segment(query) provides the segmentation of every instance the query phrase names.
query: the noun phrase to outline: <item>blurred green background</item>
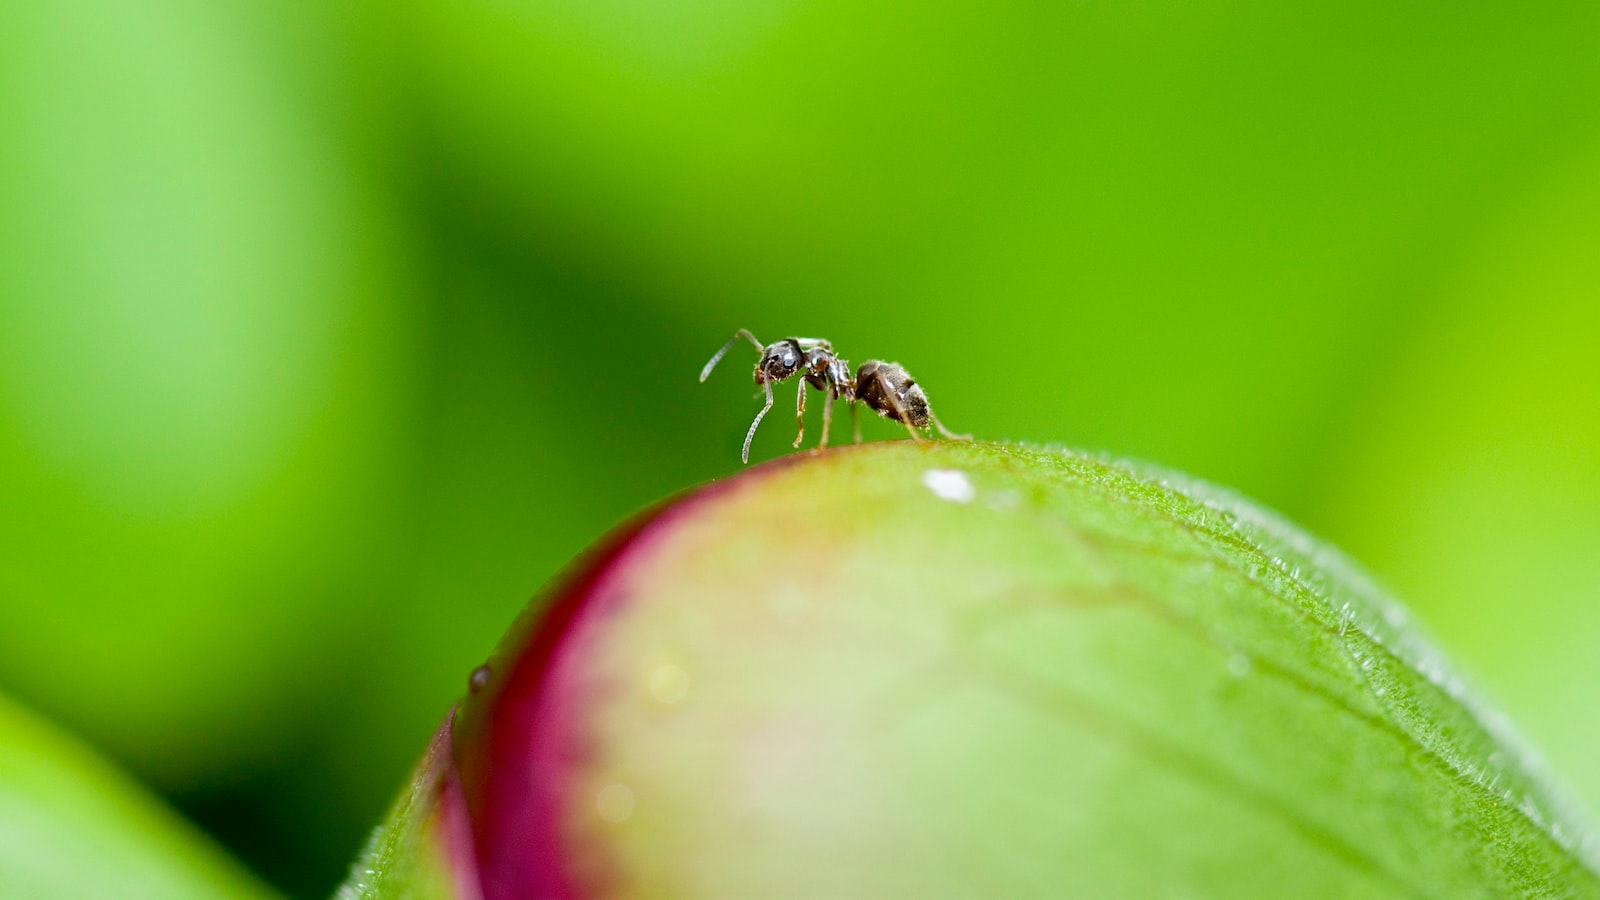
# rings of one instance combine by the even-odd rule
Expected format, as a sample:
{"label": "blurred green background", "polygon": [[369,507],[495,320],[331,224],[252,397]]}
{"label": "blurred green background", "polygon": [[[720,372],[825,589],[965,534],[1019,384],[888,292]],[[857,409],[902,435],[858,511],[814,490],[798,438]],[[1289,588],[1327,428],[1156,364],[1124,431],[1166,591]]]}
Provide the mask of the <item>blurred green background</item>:
{"label": "blurred green background", "polygon": [[[1020,4],[341,0],[326,3],[10,0],[0,18],[0,689],[98,745],[292,896],[328,894],[475,666],[533,592],[611,523],[670,492],[731,471],[754,410],[747,347],[702,387],[695,373],[734,328],[828,336],[848,359],[899,359],[920,378],[947,424],[982,437],[1062,443],[1154,460],[1239,489],[1342,545],[1393,588],[1589,806],[1600,803],[1600,284],[1600,5],[1098,2]],[[788,453],[787,388],[753,455]]]}

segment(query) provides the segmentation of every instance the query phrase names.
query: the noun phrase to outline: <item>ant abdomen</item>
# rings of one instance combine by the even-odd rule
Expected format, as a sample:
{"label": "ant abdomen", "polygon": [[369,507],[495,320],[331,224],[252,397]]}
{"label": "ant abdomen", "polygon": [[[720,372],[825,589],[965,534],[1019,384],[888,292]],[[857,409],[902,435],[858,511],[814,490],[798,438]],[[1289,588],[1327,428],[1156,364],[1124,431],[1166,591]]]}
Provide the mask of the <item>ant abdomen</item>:
{"label": "ant abdomen", "polygon": [[897,363],[869,360],[859,367],[855,380],[855,397],[883,417],[917,428],[926,428],[930,425],[929,406],[925,393],[905,369]]}

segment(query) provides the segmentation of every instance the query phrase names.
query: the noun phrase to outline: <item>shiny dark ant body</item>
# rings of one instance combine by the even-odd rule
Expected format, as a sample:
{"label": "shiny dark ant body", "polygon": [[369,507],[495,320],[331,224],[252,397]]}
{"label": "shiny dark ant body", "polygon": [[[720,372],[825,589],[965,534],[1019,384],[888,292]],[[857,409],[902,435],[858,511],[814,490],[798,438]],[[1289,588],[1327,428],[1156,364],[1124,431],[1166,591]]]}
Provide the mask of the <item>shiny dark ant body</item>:
{"label": "shiny dark ant body", "polygon": [[858,405],[863,403],[879,415],[904,424],[914,440],[923,440],[920,430],[932,426],[949,439],[971,440],[970,436],[951,433],[931,411],[925,392],[900,364],[871,359],[861,365],[852,377],[848,362],[838,357],[826,339],[790,337],[765,346],[748,330],[741,328],[708,362],[699,376],[703,383],[730,348],[741,339],[748,340],[762,354],[754,369],[754,380],[765,391],[765,404],[748,429],[741,460],[748,462],[749,447],[758,426],[775,402],[771,384],[799,375],[804,379],[797,392],[797,418],[799,430],[793,446],[799,447],[803,439],[807,383],[824,394],[825,402],[820,447],[827,447],[833,401],[838,398],[850,403],[856,442],[861,440]]}

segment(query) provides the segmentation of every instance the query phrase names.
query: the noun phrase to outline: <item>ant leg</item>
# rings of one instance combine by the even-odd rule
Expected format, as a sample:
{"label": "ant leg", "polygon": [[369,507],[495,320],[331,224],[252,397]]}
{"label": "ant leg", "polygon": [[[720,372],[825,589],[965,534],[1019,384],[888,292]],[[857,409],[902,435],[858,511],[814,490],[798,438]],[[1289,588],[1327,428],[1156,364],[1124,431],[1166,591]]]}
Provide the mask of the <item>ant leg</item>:
{"label": "ant leg", "polygon": [[940,421],[930,408],[929,413],[929,417],[934,425],[944,437],[954,440],[973,441],[971,434],[960,434],[952,432]]}
{"label": "ant leg", "polygon": [[830,424],[831,424],[831,411],[834,398],[832,392],[825,392],[825,400],[821,438],[818,447],[820,449],[826,448],[828,444]]}
{"label": "ant leg", "polygon": [[741,338],[747,339],[757,348],[758,352],[764,352],[764,347],[748,329],[741,328],[734,335],[710,360],[703,368],[699,378],[700,382],[705,382],[714,368],[733,345]]}
{"label": "ant leg", "polygon": [[896,393],[881,369],[875,374],[882,395],[887,398],[895,413],[897,420],[904,424],[913,440],[920,443],[925,439],[908,420],[908,416]]}
{"label": "ant leg", "polygon": [[853,426],[854,438],[854,443],[858,443],[862,442],[862,436],[859,413],[859,401],[852,401],[850,407]]}
{"label": "ant leg", "polygon": [[742,461],[747,464],[750,446],[754,435],[761,421],[774,404],[774,399],[770,382],[764,382],[763,386],[765,390],[766,398],[765,405],[755,418],[749,429],[743,446]]}
{"label": "ant leg", "polygon": [[804,432],[804,416],[807,384],[802,378],[799,382],[797,397],[797,414],[798,432],[793,444],[796,449],[802,444]]}

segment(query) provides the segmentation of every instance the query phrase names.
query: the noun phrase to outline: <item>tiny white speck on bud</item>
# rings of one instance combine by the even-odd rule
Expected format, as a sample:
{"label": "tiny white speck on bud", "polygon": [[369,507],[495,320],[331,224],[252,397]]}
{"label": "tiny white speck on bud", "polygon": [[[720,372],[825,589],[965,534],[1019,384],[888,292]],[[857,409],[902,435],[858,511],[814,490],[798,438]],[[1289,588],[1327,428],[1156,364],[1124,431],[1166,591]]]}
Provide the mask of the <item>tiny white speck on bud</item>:
{"label": "tiny white speck on bud", "polygon": [[975,497],[977,492],[965,473],[961,470],[941,469],[930,469],[923,473],[923,483],[936,496],[944,500],[961,503],[970,503]]}

